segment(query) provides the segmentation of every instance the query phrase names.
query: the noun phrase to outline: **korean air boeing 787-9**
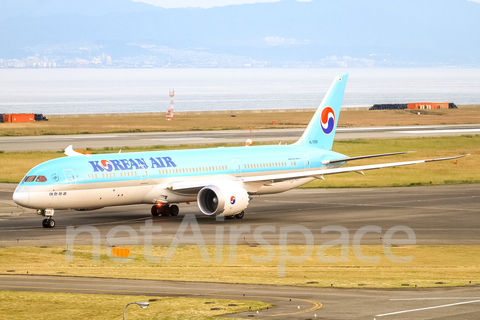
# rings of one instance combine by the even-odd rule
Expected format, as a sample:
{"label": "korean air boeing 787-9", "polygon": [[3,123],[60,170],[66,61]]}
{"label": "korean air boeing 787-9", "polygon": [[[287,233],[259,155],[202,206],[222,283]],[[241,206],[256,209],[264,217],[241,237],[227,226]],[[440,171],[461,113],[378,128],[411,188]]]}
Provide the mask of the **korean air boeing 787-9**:
{"label": "korean air boeing 787-9", "polygon": [[13,200],[19,205],[37,210],[38,214],[45,216],[42,227],[53,228],[56,222],[52,219],[55,210],[93,210],[105,207],[138,204],[151,204],[151,215],[174,216],[180,212],[177,204],[196,201],[201,212],[210,216],[223,215],[230,218],[242,218],[252,196],[284,192],[315,179],[322,179],[326,175],[369,170],[451,159],[459,157],[356,166],[341,168],[347,161],[399,154],[395,153],[350,157],[331,151],[348,75],[337,76],[299,141],[291,145],[276,145],[144,152],[86,155],[75,152],[70,145],[65,151],[67,157],[47,161],[31,169],[15,190]]}

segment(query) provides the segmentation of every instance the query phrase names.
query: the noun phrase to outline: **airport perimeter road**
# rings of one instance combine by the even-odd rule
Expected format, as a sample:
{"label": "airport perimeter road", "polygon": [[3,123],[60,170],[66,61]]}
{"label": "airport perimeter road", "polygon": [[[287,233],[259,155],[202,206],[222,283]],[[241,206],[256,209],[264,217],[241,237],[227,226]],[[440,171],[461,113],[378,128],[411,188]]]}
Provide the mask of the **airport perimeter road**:
{"label": "airport perimeter road", "polygon": [[[180,205],[180,214],[175,217],[153,217],[153,225],[162,227],[162,232],[153,234],[153,243],[168,245],[175,236],[186,214],[195,215],[202,237],[207,244],[215,244],[216,227],[220,225],[225,227],[224,244],[229,244],[231,228],[245,226],[250,228],[250,232],[241,235],[238,241],[240,245],[256,245],[253,234],[256,228],[262,226],[275,226],[276,233],[265,232],[262,236],[272,244],[278,244],[279,228],[287,226],[302,225],[310,230],[317,245],[338,238],[338,232],[321,233],[321,228],[327,226],[342,226],[348,229],[351,241],[356,232],[363,227],[372,225],[381,227],[382,234],[369,232],[362,237],[362,244],[382,244],[381,236],[391,227],[402,225],[411,228],[415,233],[417,245],[480,245],[480,184],[465,185],[426,187],[351,189],[295,189],[282,194],[256,197],[251,201],[244,218],[231,220],[220,221],[200,213],[196,203]],[[66,243],[66,226],[92,225],[99,229],[103,240],[110,230],[116,226],[128,226],[133,228],[139,236],[139,244],[143,243],[143,234],[140,229],[150,217],[150,205],[140,205],[105,208],[95,211],[80,212],[76,211],[57,211],[54,216],[57,226],[53,229],[44,229],[41,225],[42,217],[35,214],[33,210],[17,208],[11,199],[14,187],[10,185],[0,184],[0,246],[59,245],[63,247]],[[288,244],[305,244],[305,237],[299,233],[293,233],[288,235]],[[75,245],[91,244],[92,238],[89,234],[79,234],[75,239]],[[193,236],[189,226],[184,236]]]}
{"label": "airport perimeter road", "polygon": [[[246,312],[230,316],[237,318],[276,319],[379,319],[391,320],[410,319],[431,319],[442,320],[451,319],[476,320],[480,318],[480,286],[473,286],[461,288],[416,290],[412,288],[401,290],[369,290],[301,287],[261,285],[249,285],[138,280],[64,277],[0,275],[0,290],[13,291],[58,292],[127,295],[146,295],[155,298],[178,296],[192,298],[225,298],[237,300],[257,300],[270,303],[273,307],[268,310]],[[161,300],[150,303],[161,304]]]}
{"label": "airport perimeter road", "polygon": [[[142,146],[165,145],[228,143],[243,143],[250,138],[255,142],[261,142],[290,143],[297,140],[302,134],[305,129],[266,129],[264,130],[242,131],[238,130],[208,131],[166,132],[142,133],[94,134],[78,135],[61,135],[14,137],[0,137],[0,150],[7,152],[20,151],[58,151],[63,150],[69,145],[73,145],[75,149],[97,148],[110,147],[116,148]],[[480,134],[480,124],[466,125],[419,126],[403,127],[376,127],[338,128],[335,140],[358,139],[373,139],[407,137],[446,136],[468,134]]]}

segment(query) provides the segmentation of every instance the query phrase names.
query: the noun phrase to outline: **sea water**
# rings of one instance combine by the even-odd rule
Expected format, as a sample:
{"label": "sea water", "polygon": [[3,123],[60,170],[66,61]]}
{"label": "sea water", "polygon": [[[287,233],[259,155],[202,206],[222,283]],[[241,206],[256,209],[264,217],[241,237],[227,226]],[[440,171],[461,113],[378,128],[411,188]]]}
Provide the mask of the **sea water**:
{"label": "sea water", "polygon": [[159,112],[165,112],[170,104],[169,89],[175,89],[175,111],[200,111],[317,108],[336,75],[349,73],[343,105],[347,107],[368,106],[381,103],[435,102],[452,102],[456,104],[480,104],[480,69],[445,68],[433,69],[351,69],[345,68],[337,69],[181,69],[55,69],[0,69],[0,113],[28,113],[61,114]]}

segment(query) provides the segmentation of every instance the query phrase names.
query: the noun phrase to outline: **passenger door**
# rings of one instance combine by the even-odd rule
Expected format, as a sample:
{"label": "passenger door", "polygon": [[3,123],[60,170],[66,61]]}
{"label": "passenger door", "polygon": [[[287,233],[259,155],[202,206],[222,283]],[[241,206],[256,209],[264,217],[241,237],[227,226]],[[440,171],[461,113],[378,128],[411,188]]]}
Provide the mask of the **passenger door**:
{"label": "passenger door", "polygon": [[303,155],[304,169],[310,169],[310,163],[308,155]]}
{"label": "passenger door", "polygon": [[63,172],[65,177],[65,181],[67,188],[67,190],[71,190],[76,189],[76,181],[74,171],[71,169],[64,169]]}
{"label": "passenger door", "polygon": [[148,173],[147,168],[142,165],[139,166],[141,166],[140,170],[141,180],[141,184],[148,184]]}
{"label": "passenger door", "polygon": [[240,163],[238,159],[233,159],[232,161],[234,169],[234,176],[236,177],[240,177],[241,175],[241,167]]}

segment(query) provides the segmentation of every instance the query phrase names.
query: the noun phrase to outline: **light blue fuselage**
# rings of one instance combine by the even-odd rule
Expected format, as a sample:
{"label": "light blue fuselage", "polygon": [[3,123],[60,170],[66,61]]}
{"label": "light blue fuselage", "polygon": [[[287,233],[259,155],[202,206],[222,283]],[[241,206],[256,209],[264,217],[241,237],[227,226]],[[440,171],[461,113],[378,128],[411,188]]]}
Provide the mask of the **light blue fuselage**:
{"label": "light blue fuselage", "polygon": [[[322,173],[308,171],[342,166],[345,162],[338,162],[346,156],[331,151],[348,74],[337,76],[302,136],[294,145],[283,145],[259,146],[123,153],[92,155],[84,155],[74,152],[71,146],[64,151],[69,156],[45,162],[31,169],[16,189],[13,197],[15,202],[25,207],[38,209],[41,214],[51,218],[54,209],[68,209],[85,210],[113,206],[145,203],[161,206],[168,206],[174,203],[198,201],[200,210],[206,214],[216,214],[233,215],[243,211],[247,206],[251,195],[278,193],[294,188],[316,178],[323,178]],[[329,164],[326,160],[338,159],[334,164]],[[152,214],[156,213],[152,206]]]}
{"label": "light blue fuselage", "polygon": [[[244,177],[277,173],[285,173],[325,167],[321,161],[345,156],[332,151],[295,145],[275,145],[273,146],[260,146],[161,151],[121,153],[68,157],[51,160],[36,166],[27,173],[26,177],[35,176],[45,176],[46,182],[33,181],[29,182],[22,181],[17,189],[18,192],[30,192],[29,201],[23,205],[37,209],[44,209],[46,205],[55,209],[86,209],[99,206],[118,205],[110,202],[94,201],[95,205],[85,203],[74,205],[65,201],[79,191],[92,191],[102,195],[102,189],[138,187],[139,191],[129,190],[130,193],[146,196],[152,187],[180,180],[208,179],[213,180],[229,177]],[[281,188],[266,188],[251,193],[258,194],[283,192],[299,185],[290,182]],[[168,197],[166,203],[174,202],[195,201],[196,194],[189,195],[184,193]],[[128,196],[132,201],[119,199],[119,205],[138,203],[138,196]],[[152,203],[154,199],[143,199],[141,203]],[[106,166],[102,166],[102,159],[110,162]],[[47,203],[39,198],[48,198]]]}

